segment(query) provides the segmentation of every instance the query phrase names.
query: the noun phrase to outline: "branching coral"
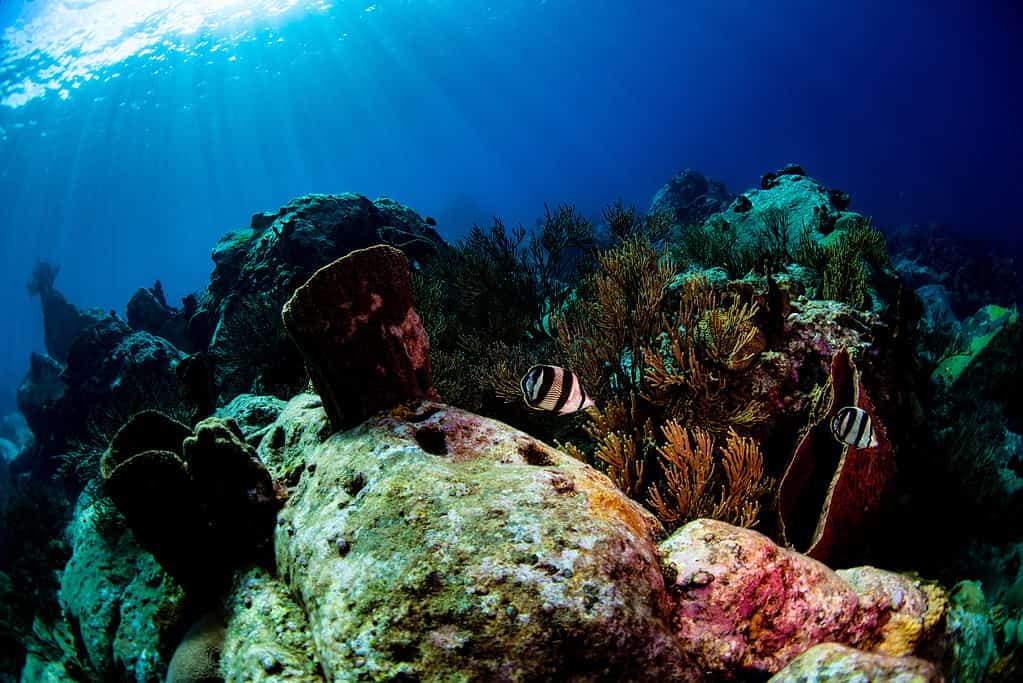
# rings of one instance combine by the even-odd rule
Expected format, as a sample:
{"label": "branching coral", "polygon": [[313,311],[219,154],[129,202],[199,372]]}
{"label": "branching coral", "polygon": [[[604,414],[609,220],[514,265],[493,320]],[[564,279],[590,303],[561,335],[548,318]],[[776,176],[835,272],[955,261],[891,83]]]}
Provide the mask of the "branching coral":
{"label": "branching coral", "polygon": [[871,227],[869,219],[864,219],[843,230],[832,244],[820,245],[814,237],[816,231],[814,225],[804,225],[799,238],[799,245],[794,255],[796,261],[814,270],[822,280],[822,298],[848,303],[860,309],[866,304],[867,290],[867,271],[864,264],[864,260],[879,266],[889,265],[884,236],[881,232]]}
{"label": "branching coral", "polygon": [[[678,434],[668,426],[680,420],[696,425],[707,435],[728,431],[731,436],[724,450],[729,464],[722,469],[722,493],[714,506],[699,509],[725,519],[753,523],[759,510],[756,499],[761,493],[762,461],[752,457],[749,445],[730,429],[752,426],[764,417],[761,405],[730,391],[731,376],[744,370],[764,347],[763,336],[752,323],[758,306],[735,295],[719,294],[702,275],[683,279],[678,289],[679,304],[675,313],[666,313],[664,301],[674,277],[674,262],[662,256],[642,237],[629,237],[622,245],[599,256],[597,272],[583,285],[593,296],[581,296],[557,324],[559,348],[567,365],[580,374],[598,403],[585,428],[592,442],[592,461],[602,466],[619,488],[640,501],[646,498],[667,524],[689,517],[689,507],[673,499],[685,481],[690,488],[711,486],[711,469],[673,469],[655,435],[659,424],[669,440]],[[746,477],[748,467],[757,473]],[[701,497],[693,492],[686,500]],[[581,449],[571,447],[578,458]]]}
{"label": "branching coral", "polygon": [[545,205],[545,218],[539,235],[531,235],[528,250],[528,268],[534,275],[538,288],[538,294],[547,309],[554,308],[564,300],[570,283],[574,282],[580,269],[587,260],[595,244],[593,229],[589,221],[577,213],[573,206],[563,204],[553,211]]}
{"label": "branching coral", "polygon": [[556,323],[559,347],[567,365],[580,375],[591,396],[609,399],[614,392],[624,395],[639,390],[642,378],[642,350],[658,332],[660,307],[676,271],[672,258],[658,254],[646,238],[633,236],[627,239],[617,248],[597,256],[597,272],[581,285],[585,293]]}
{"label": "branching coral", "polygon": [[427,270],[427,276],[445,282],[445,307],[456,314],[464,326],[486,338],[513,341],[522,337],[534,321],[541,317],[542,301],[536,280],[530,268],[523,245],[526,235],[525,229],[520,226],[508,231],[501,220],[497,218],[487,230],[475,225],[468,235],[453,247],[444,248]]}
{"label": "branching coral", "polygon": [[648,503],[668,529],[673,529],[694,518],[708,517],[743,526],[755,525],[760,509],[759,499],[773,487],[773,481],[764,477],[762,455],[755,441],[730,431],[717,459],[712,434],[700,429],[683,429],[677,421],[671,420],[661,428],[667,442],[657,449],[664,478],[663,486],[649,486]]}
{"label": "branching coral", "polygon": [[785,208],[772,207],[760,211],[760,217],[764,227],[760,235],[760,241],[761,251],[771,256],[775,260],[786,263],[789,259],[791,250],[789,233],[790,219],[789,213]]}
{"label": "branching coral", "polygon": [[733,277],[740,277],[752,270],[763,249],[742,244],[737,235],[734,227],[720,215],[714,215],[702,226],[692,225],[682,227],[679,243],[674,248],[675,255],[681,260],[692,260],[707,268],[722,267]]}
{"label": "branching coral", "polygon": [[647,366],[644,376],[646,383],[646,399],[663,409],[669,417],[680,418],[714,432],[723,431],[730,427],[750,426],[763,420],[763,406],[728,392],[730,372],[744,369],[763,348],[762,336],[752,321],[759,309],[755,304],[742,302],[738,296],[725,297],[717,293],[703,276],[688,277],[683,283],[676,316],[665,316],[663,322],[664,331],[659,348],[646,348],[644,354]]}
{"label": "branching coral", "polygon": [[641,237],[655,243],[666,238],[671,230],[674,221],[673,212],[667,209],[662,209],[648,214],[644,217],[638,215],[633,206],[625,207],[619,199],[605,208],[603,212],[603,218],[609,228],[611,245],[619,245],[631,237]]}

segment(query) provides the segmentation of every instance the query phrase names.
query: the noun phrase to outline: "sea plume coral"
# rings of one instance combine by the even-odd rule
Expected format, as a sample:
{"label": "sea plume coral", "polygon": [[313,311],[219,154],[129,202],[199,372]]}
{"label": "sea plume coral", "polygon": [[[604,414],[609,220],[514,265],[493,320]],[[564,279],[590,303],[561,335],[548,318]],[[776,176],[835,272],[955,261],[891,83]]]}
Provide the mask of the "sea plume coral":
{"label": "sea plume coral", "polygon": [[672,420],[661,426],[666,442],[657,448],[664,477],[663,486],[651,485],[648,492],[649,505],[668,529],[673,529],[692,519],[706,517],[742,526],[754,526],[760,510],[759,498],[771,490],[774,481],[764,477],[763,457],[756,442],[748,437],[740,437],[734,430],[729,432],[723,446],[717,447],[711,434],[701,429],[683,429],[677,421]]}

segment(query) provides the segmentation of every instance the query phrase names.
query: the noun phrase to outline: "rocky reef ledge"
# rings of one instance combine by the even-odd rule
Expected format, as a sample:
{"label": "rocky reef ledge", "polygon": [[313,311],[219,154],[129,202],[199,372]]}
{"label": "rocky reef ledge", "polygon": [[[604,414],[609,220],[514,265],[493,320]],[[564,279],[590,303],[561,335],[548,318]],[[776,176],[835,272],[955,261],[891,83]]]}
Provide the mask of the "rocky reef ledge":
{"label": "rocky reef ledge", "polygon": [[[398,407],[304,451],[299,480],[279,516],[276,537],[278,579],[240,580],[230,600],[235,616],[226,629],[233,654],[223,662],[227,680],[555,680],[704,680],[717,677],[759,678],[782,671],[795,657],[818,643],[838,643],[857,648],[856,668],[868,671],[913,669],[925,680],[940,680],[933,665],[907,656],[940,657],[947,602],[940,588],[869,567],[834,572],[810,558],[779,548],[759,533],[710,520],[695,520],[662,541],[660,523],[598,471],[505,424],[430,400]],[[325,417],[314,396],[298,396],[264,438],[286,433],[293,439],[318,430]],[[273,634],[292,629],[298,611],[312,650],[305,661],[281,650]],[[267,620],[264,640],[241,638],[255,620]],[[299,610],[270,608],[279,601],[298,603]]]}
{"label": "rocky reef ledge", "polygon": [[[319,195],[298,200],[223,238],[214,251],[214,273],[207,291],[176,309],[165,304],[159,284],[136,295],[127,324],[113,315],[77,316],[67,349],[54,337],[52,358],[37,355],[18,399],[36,440],[11,466],[22,478],[60,476],[81,483],[66,535],[69,547],[59,577],[51,611],[25,610],[33,637],[21,681],[247,681],[875,681],[978,680],[997,655],[982,593],[965,583],[950,594],[928,580],[865,566],[837,570],[753,530],[687,514],[678,524],[663,523],[573,448],[554,446],[433,388],[440,344],[425,333],[426,302],[413,296],[411,265],[447,248],[428,222],[396,202],[346,195]],[[855,349],[885,405],[894,405],[876,349],[883,299],[863,269],[858,306],[808,298],[795,269],[767,273],[733,280],[733,290],[765,307],[758,362],[735,363],[736,373],[751,368],[737,391],[761,390],[768,428],[794,438],[819,381],[854,397],[858,371],[845,355]],[[769,209],[782,236],[781,199],[799,195],[823,202],[806,214],[838,234],[848,198],[788,169],[765,178],[761,188],[730,200],[728,216],[691,229],[694,239],[742,227],[749,211]],[[696,219],[731,197],[694,182],[691,172],[672,184],[676,196],[692,185],[705,198],[661,207]],[[991,341],[962,363],[975,365],[1012,344]],[[944,369],[934,380],[954,386],[978,374]],[[0,596],[16,596],[15,584],[0,572]],[[52,291],[54,271],[40,272],[40,290]],[[1020,621],[1014,617],[1002,629],[1016,640]],[[1005,330],[1018,330],[1018,319],[1003,314]],[[53,293],[43,306],[63,302]]]}

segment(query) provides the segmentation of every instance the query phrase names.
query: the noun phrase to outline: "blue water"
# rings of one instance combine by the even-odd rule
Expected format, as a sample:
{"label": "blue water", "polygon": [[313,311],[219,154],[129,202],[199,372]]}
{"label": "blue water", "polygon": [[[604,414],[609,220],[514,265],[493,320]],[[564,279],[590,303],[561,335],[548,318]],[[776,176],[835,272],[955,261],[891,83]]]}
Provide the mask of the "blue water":
{"label": "blue water", "polygon": [[645,209],[657,188],[683,167],[697,168],[737,191],[756,184],[761,173],[795,160],[823,182],[851,192],[854,210],[874,216],[876,224],[930,223],[1018,247],[1023,108],[1019,101],[1023,36],[1019,3],[739,1],[624,0],[364,1],[4,0],[0,4],[0,297],[6,325],[0,340],[0,413],[9,410],[30,351],[43,349],[41,313],[24,288],[34,262],[42,258],[61,265],[57,286],[74,304],[121,310],[135,289],[160,279],[171,301],[203,287],[210,270],[209,250],[221,234],[303,193],[348,191],[392,197],[438,219],[443,235],[453,238],[490,215],[531,225],[546,203],[571,202],[590,215],[617,197]]}

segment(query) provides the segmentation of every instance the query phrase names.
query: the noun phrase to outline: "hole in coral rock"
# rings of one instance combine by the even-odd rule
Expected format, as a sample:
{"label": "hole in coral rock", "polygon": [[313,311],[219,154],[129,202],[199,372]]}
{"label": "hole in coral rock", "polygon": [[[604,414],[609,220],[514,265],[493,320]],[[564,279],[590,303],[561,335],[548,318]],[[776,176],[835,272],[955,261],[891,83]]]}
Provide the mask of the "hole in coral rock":
{"label": "hole in coral rock", "polygon": [[366,483],[364,475],[360,473],[355,473],[345,482],[344,486],[345,490],[349,495],[354,497],[356,495],[365,487]]}
{"label": "hole in coral rock", "polygon": [[280,426],[276,426],[271,433],[269,443],[269,448],[275,452],[280,450],[284,446],[285,440],[285,430]]}
{"label": "hole in coral rock", "polygon": [[538,443],[534,441],[524,441],[519,443],[519,452],[528,464],[536,466],[547,466],[556,464],[549,450]]}
{"label": "hole in coral rock", "polygon": [[414,436],[417,442],[422,449],[428,453],[435,455],[448,455],[448,447],[445,433],[437,427],[423,427],[416,430]]}

